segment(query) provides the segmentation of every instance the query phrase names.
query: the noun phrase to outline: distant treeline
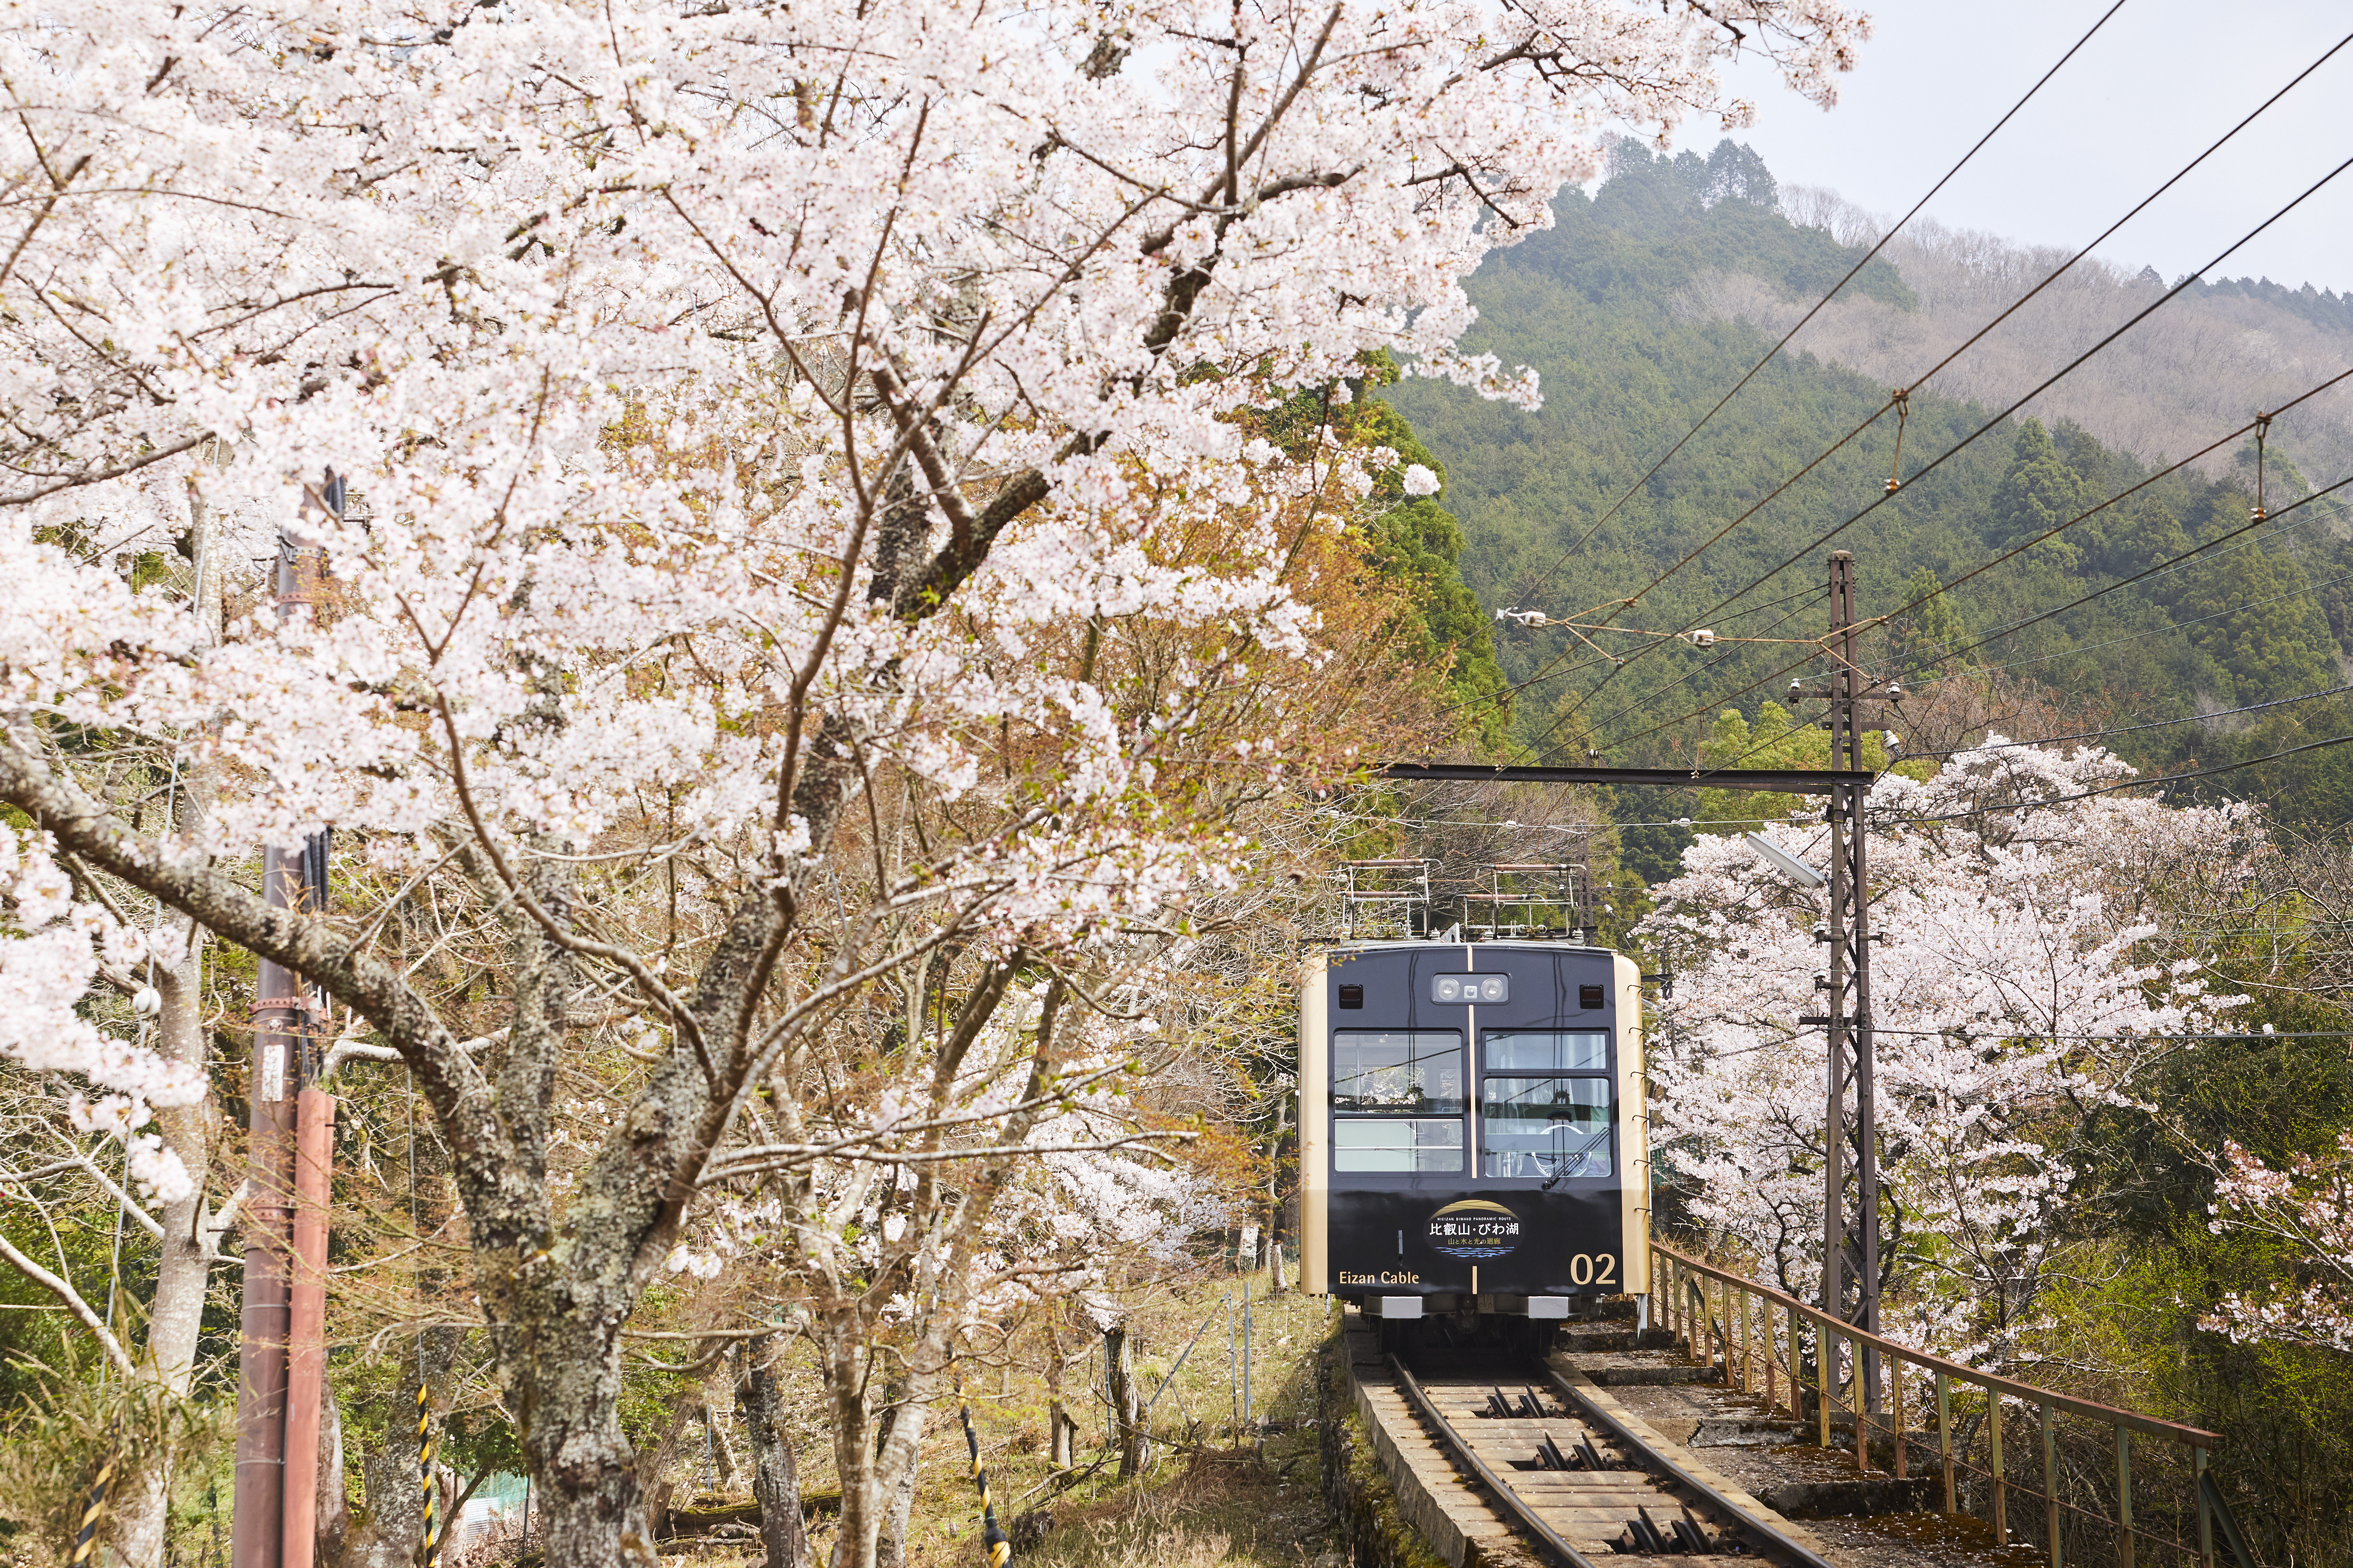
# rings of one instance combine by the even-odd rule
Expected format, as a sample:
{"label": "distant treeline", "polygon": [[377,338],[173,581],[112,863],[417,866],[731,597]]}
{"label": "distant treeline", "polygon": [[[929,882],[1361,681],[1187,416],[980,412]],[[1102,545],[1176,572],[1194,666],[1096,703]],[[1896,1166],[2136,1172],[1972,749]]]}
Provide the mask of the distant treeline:
{"label": "distant treeline", "polygon": [[[2134,486],[2164,463],[2060,413],[2001,422],[1923,475],[2016,393],[1983,386],[1915,395],[1902,426],[1892,412],[1825,459],[1824,451],[1885,405],[1896,372],[1875,377],[1829,361],[1871,358],[1868,327],[1899,323],[1876,351],[1916,378],[1965,313],[1978,323],[2050,269],[2037,257],[1973,237],[1945,236],[1888,255],[1921,263],[1915,279],[1883,256],[1862,269],[1820,355],[1803,338],[1610,516],[1610,508],[1765,352],[1780,322],[1711,305],[1731,280],[1795,315],[1862,258],[1868,235],[1821,218],[1823,199],[1791,201],[1752,152],[1731,143],[1669,159],[1621,142],[1603,185],[1559,193],[1554,228],[1497,253],[1471,283],[1481,320],[1464,347],[1540,371],[1546,406],[1531,414],[1424,380],[1385,390],[1450,476],[1442,502],[1461,521],[1462,577],[1484,604],[1602,616],[1656,632],[1704,625],[1725,637],[1811,637],[1824,629],[1820,585],[1830,548],[1855,552],[1865,616],[1883,616],[1944,583],[1959,584],[1873,633],[1872,667],[1919,685],[1959,678],[1987,696],[1920,722],[1950,731],[1957,714],[2019,737],[2158,724],[2103,739],[2145,769],[2211,766],[2353,730],[2343,696],[2226,713],[2332,689],[2353,666],[2353,550],[2343,506],[2321,500],[2249,530],[2257,493],[2274,515],[2309,492],[2296,458],[2332,442],[2276,425],[2263,451],[2239,440],[2005,563],[1977,573],[1991,558]],[[1524,753],[1567,761],[1596,752],[1632,765],[1693,760],[1715,715],[1728,706],[1754,719],[1788,680],[1778,668],[1807,651],[1795,644],[1692,646],[1601,635],[1621,668],[1561,630],[1502,627],[1495,658],[1515,692],[1509,740]],[[2297,822],[2333,826],[2353,816],[2353,746],[2230,777]],[[2145,351],[2129,378],[2104,383],[2092,406],[2126,417],[2166,400],[2168,424],[2222,435],[2254,411],[2200,414]],[[1975,351],[2021,391],[2100,334],[2064,314]],[[2353,313],[2353,300],[2258,281],[2200,286],[2202,310],[2295,310],[2322,340],[2327,311]],[[2071,310],[2152,297],[2147,282],[2110,272],[2088,276]],[[2292,342],[2275,351],[2293,380],[2327,356]],[[2154,568],[2151,575],[2046,621],[2019,623]],[[1811,463],[1817,466],[1717,542],[1706,541]],[[1694,550],[1698,557],[1628,607],[1618,605]],[[2203,544],[2215,547],[2175,567],[2160,563]]]}

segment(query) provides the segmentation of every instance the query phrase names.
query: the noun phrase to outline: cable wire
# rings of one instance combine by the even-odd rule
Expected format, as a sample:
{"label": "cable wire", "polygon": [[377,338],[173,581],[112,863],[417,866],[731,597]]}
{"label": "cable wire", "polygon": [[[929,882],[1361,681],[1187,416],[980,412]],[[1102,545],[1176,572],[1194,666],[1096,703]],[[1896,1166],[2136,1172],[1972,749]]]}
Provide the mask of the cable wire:
{"label": "cable wire", "polygon": [[2212,767],[2147,778],[2128,780],[2084,791],[2035,800],[1978,807],[1967,811],[1936,816],[1905,816],[1901,819],[1910,825],[1947,822],[2004,813],[2021,813],[2044,806],[2093,797],[2129,788],[2167,786],[2248,769],[2284,758],[2352,742],[2353,734],[2347,734],[2287,748],[2248,760]]}
{"label": "cable wire", "polygon": [[[2353,483],[2353,475],[2325,489],[2314,491],[2274,513],[2269,513],[2251,519],[2249,524],[2220,536],[2205,544],[2196,546],[2139,573],[2082,595],[2067,604],[1989,633],[1974,642],[1962,645],[1957,650],[1943,650],[1936,656],[1939,660],[1955,658],[1986,646],[1998,637],[2008,636],[2088,603],[2119,588],[2128,586],[2187,563],[2215,545],[2221,544],[2287,513],[2309,502],[2328,495]],[[2279,529],[2256,540],[2246,541],[2248,546],[2262,542],[2289,531]],[[2342,380],[2353,375],[2353,371],[2349,371],[2337,380]],[[2232,438],[2241,432],[2233,432],[2232,437],[2223,437],[2224,442]],[[1994,666],[1990,668],[2016,668],[2018,666]],[[2210,447],[2204,451],[2211,451],[2215,447]],[[1926,602],[1925,598],[1915,604]]]}
{"label": "cable wire", "polygon": [[[1915,656],[1909,668],[1915,670],[1947,661],[1975,648],[2133,584],[2169,574],[2191,564],[2210,564],[2227,555],[2273,542],[2322,520],[2315,517],[2284,526],[2232,546],[2227,550],[2214,550],[2214,546],[2223,544],[2247,531],[2247,528],[2237,529],[2136,574],[2088,593],[2053,610],[2044,611],[1987,630],[1977,642],[1952,644]],[[2269,513],[2251,519],[2250,527],[2259,527],[2275,516]],[[2202,561],[2196,559],[2209,551],[2214,551]],[[2284,507],[2277,515],[2284,515],[2288,509]]]}
{"label": "cable wire", "polygon": [[1662,456],[1610,506],[1599,520],[1541,574],[1531,595],[1547,584],[1562,563],[1585,544],[1691,440],[1825,308],[1963,168],[1998,134],[2122,7],[2126,0],[2116,0],[2053,65],[1962,156],[1817,302]]}
{"label": "cable wire", "polygon": [[2293,697],[2269,700],[2233,709],[2093,731],[1944,751],[1904,752],[1900,760],[1947,759],[1958,755],[2096,739],[2245,714],[2353,692],[2353,683]]}
{"label": "cable wire", "polygon": [[[2353,376],[2353,369],[2348,369],[2309,389],[2286,404],[2272,416],[2259,416],[2259,421],[2251,421],[2172,465],[2153,473],[2124,490],[2001,553],[1958,577],[1891,612],[1873,618],[1863,626],[1882,624],[1905,614],[1934,598],[1948,593],[1975,577],[2111,508],[2142,489],[2226,444],[2250,429],[2263,417],[2272,417]],[[1799,659],[1780,667],[1759,679],[1676,718],[1655,724],[1612,743],[1622,745],[1629,744],[1662,729],[1669,728],[1706,710],[1707,707],[1742,696],[1780,675],[1799,668],[1810,660]],[[2324,489],[2314,491],[2274,513],[2264,521],[2273,521],[2353,482],[2353,475]],[[1643,704],[1639,700],[1616,710],[1601,722],[1608,722]],[[2353,164],[2352,159],[2339,169]],[[1638,649],[1635,658],[1643,650]]]}
{"label": "cable wire", "polygon": [[[2090,242],[1913,383],[1890,394],[1889,401],[1824,452],[1619,605],[1630,608],[1858,436],[2051,285],[2353,41],[2349,33]],[[1819,540],[1701,614],[1686,629],[1698,626],[1893,499],[1904,486],[1926,477],[2187,289],[2353,164],[2348,159],[2199,269],[2186,277],[2099,342],[1964,438],[1915,471],[1909,480],[1890,480],[1891,488]],[[1596,692],[1614,679],[1622,662],[1595,685]]]}
{"label": "cable wire", "polygon": [[2353,571],[2332,578],[2263,600],[2232,606],[2215,613],[2088,645],[2082,646],[2007,664],[1981,667],[1986,673],[2021,668],[2056,659],[2136,641],[2291,599],[2353,580]]}
{"label": "cable wire", "polygon": [[[2253,240],[2353,165],[2353,158],[2348,158],[2215,257],[2198,272],[2187,277],[2060,369],[1915,472],[1907,485],[1926,477],[2014,415],[2020,409],[2103,350]],[[1749,586],[1720,601],[1699,617],[1702,621],[1825,545],[1901,492],[1889,490],[1755,580]],[[2308,397],[2345,378],[2340,375],[2303,395]]]}

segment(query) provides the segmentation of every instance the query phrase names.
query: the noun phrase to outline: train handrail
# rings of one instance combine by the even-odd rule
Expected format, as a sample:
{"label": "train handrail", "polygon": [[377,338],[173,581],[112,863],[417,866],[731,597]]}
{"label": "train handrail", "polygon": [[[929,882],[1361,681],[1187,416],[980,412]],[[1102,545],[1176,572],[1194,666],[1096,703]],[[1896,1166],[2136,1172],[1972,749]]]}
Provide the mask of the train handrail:
{"label": "train handrail", "polygon": [[2219,1433],[2147,1416],[2010,1379],[1917,1350],[1857,1328],[1820,1310],[1767,1286],[1706,1263],[1653,1239],[1651,1250],[1675,1260],[1693,1272],[1717,1279],[1789,1310],[1851,1342],[1866,1344],[1926,1370],[1993,1389],[2026,1405],[2050,1404],[2057,1410],[2193,1446],[2211,1447],[2221,1439]]}
{"label": "train handrail", "polygon": [[1522,1524],[1534,1532],[1560,1560],[1567,1568],[1597,1568],[1593,1563],[1565,1540],[1505,1481],[1481,1458],[1439,1411],[1396,1354],[1390,1353],[1387,1359],[1407,1395],[1451,1450],[1516,1515]]}
{"label": "train handrail", "polygon": [[[1802,1421],[1804,1391],[1799,1388],[1799,1322],[1813,1324],[1816,1349],[1814,1396],[1821,1446],[1830,1447],[1840,1340],[1856,1359],[1856,1391],[1843,1402],[1854,1424],[1856,1468],[1868,1471],[1873,1428],[1883,1427],[1892,1443],[1894,1477],[1905,1479],[1910,1439],[1904,1423],[1903,1370],[1907,1364],[1933,1376],[1937,1417],[1936,1458],[1941,1462],[1945,1513],[1957,1513],[1956,1475],[1964,1469],[1990,1482],[1991,1521],[1998,1547],[2010,1542],[2008,1494],[2014,1490],[2042,1504],[2044,1542],[2052,1565],[2060,1564],[2062,1516],[2076,1518],[2113,1534],[2119,1568],[2134,1568],[2136,1539],[2189,1555],[2203,1568],[2216,1568],[2216,1489],[2207,1473],[2210,1456],[2221,1435],[2019,1382],[1895,1342],[1753,1279],[1712,1265],[1652,1237],[1652,1287],[1663,1307],[1662,1325],[1683,1339],[1690,1352],[1715,1366],[1718,1331],[1702,1280],[1713,1279],[1725,1288],[1722,1335],[1725,1383],[1731,1385],[1736,1350],[1730,1291],[1742,1292],[1737,1355],[1743,1392],[1751,1392],[1750,1357],[1757,1342],[1748,1302],[1763,1303],[1765,1397],[1772,1408],[1778,1351],[1771,1309],[1779,1308],[1788,1321],[1788,1409]],[[2179,1444],[2190,1453],[2195,1543],[2134,1524],[2131,1436],[2137,1433]],[[2114,1432],[2116,1485],[2114,1518],[2059,1497],[2056,1416],[2064,1413],[2108,1426]],[[2010,1479],[2004,1466],[2001,1409],[2004,1400],[2039,1412],[2042,1486],[2041,1493]],[[1950,1389],[1956,1382],[1986,1390],[1988,1468],[1981,1470],[1954,1452]],[[1878,1412],[1861,1394],[1864,1352],[1887,1357],[1891,1409]],[[1686,1290],[1698,1300],[1700,1325],[1680,1296]]]}

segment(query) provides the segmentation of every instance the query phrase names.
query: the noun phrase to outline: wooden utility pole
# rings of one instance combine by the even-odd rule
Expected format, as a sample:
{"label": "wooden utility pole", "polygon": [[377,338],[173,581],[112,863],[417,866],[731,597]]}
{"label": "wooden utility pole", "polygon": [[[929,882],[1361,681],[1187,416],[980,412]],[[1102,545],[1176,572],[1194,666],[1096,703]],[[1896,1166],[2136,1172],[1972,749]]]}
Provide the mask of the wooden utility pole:
{"label": "wooden utility pole", "polygon": [[[332,1114],[318,1103],[327,1098],[308,1085],[318,1068],[319,1006],[299,973],[264,959],[259,967],[248,1089],[249,1111],[240,1320],[240,1377],[230,1568],[310,1568],[315,1523],[317,1449],[321,1423],[326,1178]],[[324,904],[326,842],[322,833],[297,848],[267,847],[263,862],[264,900],[277,908],[314,910]],[[281,624],[319,596],[321,552],[281,538],[276,570],[278,607]],[[294,1390],[300,1411],[290,1415],[290,1346],[295,1346],[304,1388]],[[341,512],[344,487],[330,475],[324,494],[330,507]],[[300,1223],[296,1216],[298,1184],[311,1210]],[[310,1169],[298,1173],[297,1143],[309,1153]],[[299,1269],[293,1262],[298,1243],[307,1255]]]}

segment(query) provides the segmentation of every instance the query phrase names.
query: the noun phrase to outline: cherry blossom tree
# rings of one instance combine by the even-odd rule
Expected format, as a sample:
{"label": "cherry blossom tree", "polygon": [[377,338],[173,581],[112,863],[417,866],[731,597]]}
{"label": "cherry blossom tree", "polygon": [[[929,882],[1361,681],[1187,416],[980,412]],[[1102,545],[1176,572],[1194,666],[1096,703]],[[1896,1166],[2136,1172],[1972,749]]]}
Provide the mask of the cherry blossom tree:
{"label": "cherry blossom tree", "polygon": [[[2195,961],[2158,962],[2147,956],[2162,929],[2152,891],[2192,870],[2212,880],[2244,877],[2261,837],[2251,807],[2179,807],[2114,795],[2063,799],[2130,776],[2115,757],[2091,747],[2066,753],[2012,746],[1995,734],[1924,783],[1886,773],[1871,792],[1873,973],[1888,1324],[1924,1344],[1997,1363],[2011,1355],[2068,1237],[2065,1209],[2102,1110],[2131,1104],[2174,1037],[2246,999],[2209,994]],[[1662,886],[1642,935],[1675,974],[1653,1031],[1654,1142],[1688,1184],[1691,1216],[1800,1294],[1818,1288],[1822,1220],[1824,1035],[1795,1022],[1819,1006],[1820,893],[1797,889],[1736,837],[1702,837],[1685,855],[1683,875]],[[1826,830],[1795,823],[1768,829],[1769,839],[1799,859],[1826,860]]]}
{"label": "cherry blossom tree", "polygon": [[[1550,192],[1592,172],[1601,126],[1746,115],[1714,74],[1735,48],[1767,54],[1794,89],[1825,101],[1862,22],[1820,0],[1413,5],[725,6],[508,0],[438,11],[357,0],[206,10],[128,0],[67,13],[9,5],[7,245],[0,256],[0,798],[12,805],[7,1051],[90,1086],[80,1115],[131,1140],[136,1173],[167,1203],[194,1176],[143,1130],[202,1091],[195,1066],[92,1021],[90,986],[187,923],[302,973],[353,1020],[350,1052],[405,1065],[448,1149],[482,1321],[544,1506],[550,1562],[650,1562],[649,1521],[617,1414],[621,1337],[646,1287],[692,1241],[699,1192],[748,1160],[799,1184],[793,1243],[876,1313],[901,1296],[951,1321],[970,1305],[989,1216],[1101,1069],[1058,1010],[1105,1010],[1139,932],[1180,938],[1189,901],[1242,875],[1239,804],[1357,762],[1329,706],[1306,564],[1360,508],[1385,455],[1269,444],[1250,416],[1382,350],[1496,396],[1533,401],[1532,379],[1452,346],[1471,316],[1459,283],[1488,248],[1544,224]],[[120,541],[184,533],[191,504],[318,552],[333,588],[290,617],[239,616],[216,638],[170,595],[110,570]],[[269,909],[252,890],[253,853],[326,827],[342,845],[332,914]],[[844,1227],[911,1179],[927,1206],[902,1275],[868,1277]],[[872,1561],[883,1495],[914,1454],[895,1432],[869,1484],[845,1494],[842,1563]],[[138,809],[154,774],[213,769],[210,808],[171,822]],[[565,1121],[560,1101],[586,1081],[601,1110]],[[997,1021],[1020,995],[1038,998],[1034,1029]],[[330,468],[365,503],[332,507]]]}
{"label": "cherry blossom tree", "polygon": [[2345,1133],[2327,1156],[2295,1155],[2280,1169],[2232,1142],[2221,1149],[2211,1226],[2215,1232],[2244,1232],[2282,1246],[2294,1262],[2292,1276],[2267,1290],[2226,1292],[2199,1326],[2242,1342],[2271,1341],[2353,1352],[2353,1133]]}

